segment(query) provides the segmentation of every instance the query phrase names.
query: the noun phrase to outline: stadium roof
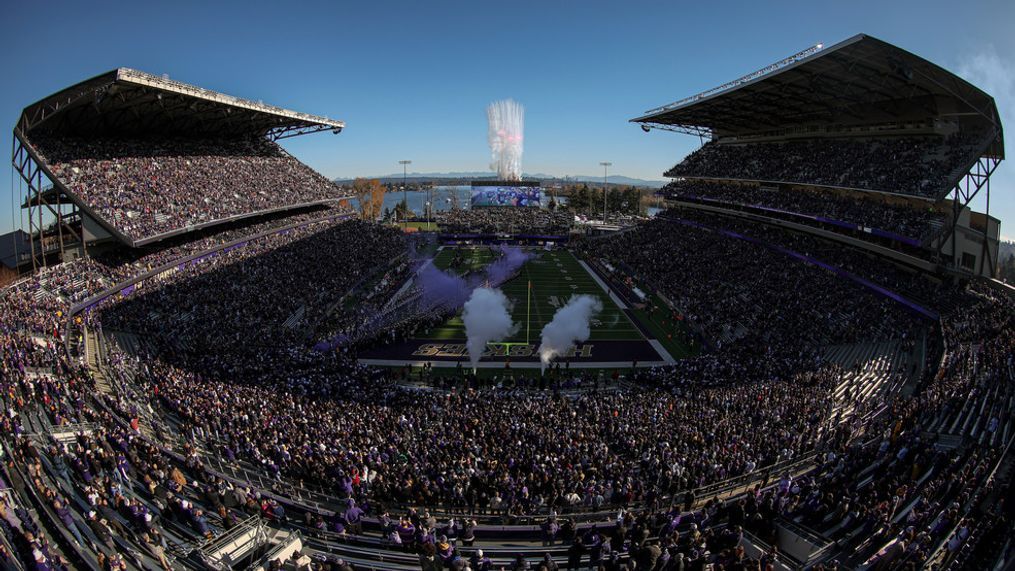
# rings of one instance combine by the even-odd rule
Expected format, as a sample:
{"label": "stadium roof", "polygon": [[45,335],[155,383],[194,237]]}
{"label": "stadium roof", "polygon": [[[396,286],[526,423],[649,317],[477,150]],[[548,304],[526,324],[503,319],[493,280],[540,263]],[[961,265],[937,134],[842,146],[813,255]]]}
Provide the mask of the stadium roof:
{"label": "stadium roof", "polygon": [[993,98],[972,84],[935,64],[877,38],[861,34],[829,47],[815,46],[758,71],[713,89],[649,111],[631,120],[641,125],[697,134],[731,135],[755,133],[798,127],[875,124],[940,118],[984,122],[995,127],[998,135],[994,152],[1003,157],[1003,144],[999,115]]}
{"label": "stadium roof", "polygon": [[340,132],[345,126],[344,122],[285,109],[224,94],[128,68],[118,68],[64,89],[24,108],[16,128],[26,135],[35,132],[92,136],[110,134],[214,135],[220,137],[247,135],[266,136],[274,140],[312,132],[327,131]]}

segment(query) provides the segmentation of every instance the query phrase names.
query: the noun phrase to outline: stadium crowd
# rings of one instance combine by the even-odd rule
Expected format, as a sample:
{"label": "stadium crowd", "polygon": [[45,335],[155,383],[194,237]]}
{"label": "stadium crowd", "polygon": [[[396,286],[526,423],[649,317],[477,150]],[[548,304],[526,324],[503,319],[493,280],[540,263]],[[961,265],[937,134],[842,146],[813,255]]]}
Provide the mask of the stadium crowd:
{"label": "stadium crowd", "polygon": [[[864,228],[875,228],[918,240],[928,235],[944,222],[945,215],[934,207],[924,204],[918,207],[888,202],[878,195],[871,194],[864,196],[849,195],[826,189],[793,189],[763,188],[755,184],[691,180],[679,180],[665,186],[662,191],[669,199],[699,201],[762,209],[763,214],[773,214],[771,209],[848,223]],[[806,219],[793,216],[792,221],[808,223]]]}
{"label": "stadium crowd", "polygon": [[[980,515],[994,511],[993,498],[1003,494],[992,474],[1005,442],[1013,429],[1009,386],[1015,377],[1015,305],[1011,298],[980,287],[957,294],[963,303],[941,317],[947,352],[940,369],[928,368],[920,390],[913,398],[891,401],[889,412],[865,429],[880,438],[830,458],[817,472],[789,487],[776,506],[781,515],[839,540],[845,552],[871,542],[877,549],[854,563],[867,563],[878,569],[920,568],[938,548],[943,548],[947,560],[958,554],[969,538],[971,528],[983,529],[995,525],[1007,525],[1004,520],[979,521]],[[958,428],[980,445],[953,448],[936,445],[933,431],[945,429],[956,413],[977,410],[977,425]],[[994,394],[983,400],[983,392]]]}
{"label": "stadium crowd", "polygon": [[287,153],[280,146],[263,138],[238,139],[140,138],[80,138],[37,136],[31,142],[57,178],[124,234],[135,240],[147,238],[177,229],[246,214],[326,200],[337,200],[342,196],[336,185]]}
{"label": "stadium crowd", "polygon": [[880,286],[926,308],[950,308],[955,302],[954,288],[937,279],[929,279],[924,275],[902,266],[884,262],[866,251],[827,241],[808,233],[792,231],[732,216],[723,216],[700,212],[690,208],[679,208],[664,212],[661,218],[677,219],[698,224],[716,231],[725,231],[756,240],[768,247],[781,248],[826,263],[847,273]]}
{"label": "stadium crowd", "polygon": [[951,188],[947,185],[954,170],[975,159],[974,155],[985,141],[981,134],[972,133],[938,137],[882,139],[875,142],[857,139],[826,139],[773,143],[723,144],[710,141],[664,174],[670,177],[696,177],[803,183],[822,186],[833,186],[877,190],[926,197],[938,197]]}
{"label": "stadium crowd", "polygon": [[574,215],[564,210],[553,210],[531,207],[522,208],[484,207],[485,208],[457,209],[435,212],[437,221],[443,231],[453,233],[566,233],[574,223]]}
{"label": "stadium crowd", "polygon": [[[598,372],[555,366],[543,373],[506,366],[492,381],[460,369],[431,383],[414,383],[414,368],[375,368],[356,360],[361,344],[394,342],[447,319],[448,304],[417,303],[406,278],[417,269],[416,241],[393,226],[351,220],[347,204],[307,205],[341,198],[335,185],[266,139],[56,137],[50,120],[31,128],[31,146],[56,178],[134,241],[202,223],[261,213],[133,249],[98,243],[91,255],[41,269],[0,290],[0,569],[15,571],[209,569],[214,548],[260,544],[253,556],[227,566],[318,571],[368,569],[477,570],[774,571],[780,561],[809,571],[990,568],[1013,537],[1010,444],[1015,438],[1015,295],[1001,284],[945,273],[930,277],[836,242],[700,207],[677,207],[608,235],[574,238],[567,243],[630,303],[635,324],[642,300],[651,315],[688,323],[707,350],[673,365]],[[923,239],[943,220],[935,209],[905,206],[941,196],[986,140],[976,132],[943,137],[819,138],[782,143],[709,142],[666,174],[683,179],[664,189],[671,198],[824,217]],[[533,208],[489,208],[439,213],[443,233],[568,234],[574,214]],[[884,191],[907,195],[853,200],[862,190],[762,190],[757,180]],[[806,562],[778,552],[790,533],[824,545]],[[268,548],[292,540],[301,547],[282,558]],[[229,537],[228,532],[264,525],[271,532]]]}
{"label": "stadium crowd", "polygon": [[269,216],[258,222],[249,222],[239,227],[219,226],[188,236],[184,239],[172,238],[155,246],[100,251],[72,265],[57,265],[40,269],[39,285],[46,295],[55,295],[73,304],[126,280],[164,266],[172,262],[204,251],[217,245],[264,233],[327,219],[342,219],[349,216],[349,211],[343,208],[325,207],[312,208],[302,213],[289,213],[283,217]]}
{"label": "stadium crowd", "polygon": [[[198,434],[215,435],[227,457],[238,457],[266,468],[268,472],[324,484],[368,506],[375,502],[430,506],[466,507],[519,515],[578,506],[594,508],[644,503],[795,457],[815,444],[822,418],[828,411],[829,372],[798,375],[780,382],[684,391],[682,398],[660,391],[581,396],[573,400],[548,394],[534,395],[512,391],[444,393],[404,390],[383,381],[370,372],[346,363],[343,376],[330,369],[314,374],[306,370],[285,385],[211,383],[179,369],[141,367],[167,406]],[[726,415],[752,419],[752,423],[721,424]],[[767,405],[759,410],[756,404],[763,394]]]}
{"label": "stadium crowd", "polygon": [[[65,345],[78,334],[65,328],[69,305],[168,254],[99,261],[83,259],[58,266],[5,290],[0,304],[5,460],[2,476],[13,491],[1,529],[16,557],[41,569],[79,566],[77,555],[103,569],[164,568],[180,563],[187,544],[215,537],[252,515],[345,542],[380,533],[383,548],[417,552],[421,568],[492,568],[490,559],[470,547],[476,532],[468,517],[440,523],[426,509],[494,514],[505,523],[540,513],[547,554],[560,541],[569,567],[683,569],[719,564],[728,568],[761,569],[772,556],[749,559],[740,544],[740,527],[763,538],[787,518],[822,531],[884,568],[924,562],[945,540],[959,551],[985,522],[976,507],[993,493],[986,476],[998,457],[997,444],[939,452],[922,434],[973,409],[991,411],[981,430],[1000,435],[1013,426],[1004,385],[1012,383],[1015,309],[1009,299],[980,290],[960,291],[867,263],[817,240],[726,218],[673,213],[634,229],[578,245],[588,256],[603,256],[652,284],[684,283],[686,291],[662,290],[707,331],[730,331],[740,323],[748,332],[723,343],[722,351],[683,362],[678,367],[638,370],[627,390],[561,395],[549,390],[489,389],[421,390],[402,386],[394,374],[358,365],[350,353],[312,351],[303,332],[367,275],[382,274],[405,246],[396,231],[358,221],[316,222],[256,239],[177,269],[129,295],[109,298],[82,318],[91,329],[132,331],[152,341],[133,354],[110,347],[105,355],[105,390]],[[718,226],[819,256],[876,280],[891,279],[949,311],[941,320],[946,355],[939,369],[934,362],[912,397],[888,398],[843,418],[833,391],[844,372],[816,355],[818,345],[907,336],[915,325],[910,315],[857,286],[753,243],[715,234]],[[260,481],[230,481],[209,467],[223,462],[276,483],[327,489],[341,509],[326,514],[278,501]],[[756,473],[759,487],[729,504],[687,496],[687,490]],[[816,454],[817,470],[802,476],[769,472],[768,467]],[[563,514],[612,510],[622,515],[578,528]],[[553,556],[536,565],[520,560],[508,568],[557,568]],[[64,425],[76,433],[69,441],[43,436]],[[350,562],[317,562],[316,567],[351,568]],[[42,529],[58,530],[60,537],[50,542]],[[871,420],[879,405],[889,411]]]}
{"label": "stadium crowd", "polygon": [[104,316],[106,326],[131,331],[160,331],[164,338],[196,355],[216,356],[241,352],[255,358],[265,348],[300,342],[323,319],[333,303],[356,284],[394,259],[405,252],[405,246],[397,229],[354,220],[344,222],[309,225],[271,235],[259,241],[256,247],[227,249],[211,260],[191,265],[165,278],[161,287],[153,291],[144,290]]}
{"label": "stadium crowd", "polygon": [[[103,312],[104,328],[151,332],[166,341],[178,366],[147,374],[164,399],[173,399],[172,410],[205,433],[219,434],[234,455],[243,454],[254,463],[272,462],[280,472],[329,484],[356,471],[379,474],[387,484],[375,484],[385,497],[455,504],[464,500],[472,483],[481,503],[498,499],[525,511],[555,503],[571,492],[590,502],[589,491],[574,486],[592,481],[578,456],[567,460],[579,472],[539,474],[538,481],[506,484],[521,467],[534,465],[551,452],[561,456],[566,450],[516,448],[505,450],[475,448],[482,442],[489,447],[515,440],[523,444],[538,437],[545,447],[575,419],[604,418],[610,405],[628,427],[648,412],[625,402],[594,401],[573,410],[574,403],[551,400],[518,403],[518,409],[486,396],[451,403],[396,391],[376,378],[376,374],[324,355],[295,353],[278,333],[279,326],[303,301],[326,306],[325,300],[310,297],[321,291],[345,291],[375,257],[386,257],[382,239],[367,240],[372,247],[353,254],[327,245],[332,236],[324,231],[253,257],[247,248],[220,257],[217,270],[194,265],[194,277],[183,273],[156,291],[139,294]],[[752,445],[754,457],[725,465],[681,466],[684,487],[734,475],[743,470],[741,463],[771,463],[800,451],[797,444],[767,435],[766,441],[777,448],[764,448],[762,440]],[[621,481],[615,467],[623,460],[593,446],[607,440],[591,423],[572,438],[576,447],[585,433],[585,447],[571,451],[591,457],[600,492],[608,497],[621,492],[609,489]],[[298,464],[290,465],[280,450],[305,449],[310,442],[348,442],[361,439],[356,448],[379,452],[352,460],[340,449],[314,454],[315,462],[307,464],[310,454],[291,455]],[[511,426],[512,419],[563,406],[553,417],[561,419],[562,425],[549,424],[536,434],[529,428]],[[256,407],[234,416],[249,419],[250,425],[215,426],[210,411],[247,406]],[[776,408],[775,414],[801,413],[807,427],[824,408],[817,402]],[[278,428],[267,442],[258,443],[261,413],[267,405]],[[192,317],[200,293],[230,291],[226,299],[209,298],[206,320]],[[673,464],[677,453],[688,463],[705,461],[713,452],[693,461],[689,451],[661,452],[656,464]],[[622,449],[643,448],[663,435],[648,431],[646,440],[638,433],[651,425],[633,431],[638,441],[625,441]],[[348,234],[334,232],[334,239],[349,241],[363,236],[362,224],[346,222],[335,229],[350,228]],[[328,271],[315,282],[297,270],[309,266],[315,274],[335,259],[345,271]],[[510,467],[475,462],[468,457],[501,458],[518,455]],[[399,411],[399,427],[375,424],[387,410]],[[438,418],[463,426],[459,434],[442,435]],[[488,429],[465,433],[470,418],[487,418]],[[422,480],[399,470],[422,465],[433,467]],[[254,302],[276,292],[284,294],[265,306]],[[687,386],[723,384],[720,380],[702,378]],[[734,433],[723,447],[748,438],[747,434]],[[404,464],[390,462],[397,455],[420,459]],[[376,440],[409,432],[413,439]],[[430,437],[419,441],[420,430],[439,430]],[[632,493],[640,497],[648,491],[639,483]],[[204,386],[203,382],[220,378],[232,381]],[[278,360],[294,363],[289,370],[281,370]],[[433,440],[455,436],[434,449]],[[460,448],[462,457],[441,458]],[[378,462],[394,473],[386,474],[371,462]],[[322,286],[320,279],[345,281]],[[683,410],[678,403],[672,403],[674,416]],[[282,399],[282,385],[294,392]],[[470,475],[450,475],[453,467]],[[427,442],[421,449],[413,449],[413,442]],[[521,498],[515,497],[521,488],[529,488]],[[753,403],[753,397],[743,396],[743,403]],[[661,397],[635,401],[661,402]],[[431,457],[428,452],[438,450],[441,456]],[[703,376],[716,371],[702,368]]]}
{"label": "stadium crowd", "polygon": [[864,338],[901,338],[914,325],[909,315],[894,302],[880,298],[831,274],[770,250],[763,245],[719,234],[715,229],[693,221],[677,222],[665,217],[651,221],[607,239],[587,240],[579,246],[588,257],[605,259],[663,293],[695,328],[701,330],[714,347],[721,349],[733,344],[757,353],[798,354],[802,349],[823,345],[855,342]]}

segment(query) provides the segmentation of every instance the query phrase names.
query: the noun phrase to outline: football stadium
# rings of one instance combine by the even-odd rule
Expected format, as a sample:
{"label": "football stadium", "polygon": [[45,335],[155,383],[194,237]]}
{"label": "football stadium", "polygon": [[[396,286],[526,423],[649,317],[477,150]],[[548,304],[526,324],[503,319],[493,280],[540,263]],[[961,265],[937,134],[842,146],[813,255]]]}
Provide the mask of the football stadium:
{"label": "football stadium", "polygon": [[[4,569],[621,570],[766,570],[1007,569],[1012,567],[1012,442],[1015,437],[1015,289],[998,279],[1000,220],[990,214],[990,179],[1005,157],[1001,116],[993,95],[926,58],[864,33],[833,44],[815,46],[738,79],[647,111],[631,108],[627,128],[661,138],[693,136],[701,146],[658,167],[666,186],[613,199],[606,176],[584,207],[578,191],[522,176],[523,106],[510,100],[488,107],[491,177],[469,183],[470,202],[436,211],[413,211],[404,203],[381,215],[381,183],[338,184],[281,145],[297,137],[304,150],[328,132],[347,138],[346,123],[123,67],[25,101],[12,135],[12,198],[23,224],[7,237],[0,294],[3,422],[0,480],[0,560]],[[642,201],[660,205],[656,213],[621,214]],[[394,198],[405,192],[406,160],[401,181],[388,184]],[[655,93],[660,102],[687,93]]]}
{"label": "football stadium", "polygon": [[[566,250],[529,252],[518,250],[526,259],[512,278],[502,284],[501,289],[507,299],[514,330],[483,351],[483,358],[474,366],[501,369],[506,367],[541,368],[538,349],[540,333],[552,320],[556,313],[574,296],[593,296],[604,306],[589,322],[588,343],[576,344],[565,352],[563,361],[566,366],[601,369],[674,364],[674,358],[669,351],[638,318],[648,312],[635,310],[625,304],[593,269]],[[468,328],[460,311],[440,324],[434,322],[401,343],[388,345],[361,353],[361,362],[377,365],[459,366],[468,360]],[[431,261],[437,268],[465,273],[485,268],[503,257],[498,248],[481,247],[443,247]],[[669,330],[679,333],[676,342],[670,332],[664,343],[679,356],[685,356],[690,350],[687,331],[675,320]]]}

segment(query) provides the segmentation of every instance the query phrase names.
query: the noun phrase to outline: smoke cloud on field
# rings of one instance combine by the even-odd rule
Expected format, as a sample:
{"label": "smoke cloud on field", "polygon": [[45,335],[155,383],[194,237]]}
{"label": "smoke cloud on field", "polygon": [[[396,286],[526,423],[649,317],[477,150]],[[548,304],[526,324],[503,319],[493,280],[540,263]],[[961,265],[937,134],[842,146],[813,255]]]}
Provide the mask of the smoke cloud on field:
{"label": "smoke cloud on field", "polygon": [[417,275],[418,283],[422,292],[423,302],[427,307],[434,307],[441,306],[449,308],[460,307],[468,298],[475,285],[471,285],[463,278],[438,268],[431,262],[428,262]]}
{"label": "smoke cloud on field", "polygon": [[471,366],[475,368],[488,343],[505,339],[517,331],[518,327],[511,321],[511,303],[501,290],[481,287],[475,289],[464,306],[462,317],[466,332],[467,340],[466,344]]}
{"label": "smoke cloud on field", "polygon": [[542,340],[538,351],[544,369],[554,358],[567,352],[578,342],[586,341],[590,335],[590,322],[593,316],[604,309],[598,297],[587,295],[573,295],[568,302],[556,312],[551,322],[546,325],[542,331]]}
{"label": "smoke cloud on field", "polygon": [[512,276],[524,263],[533,257],[533,254],[525,252],[519,246],[510,246],[502,245],[498,249],[502,256],[490,264],[487,269],[487,277],[490,282],[496,284],[502,283]]}

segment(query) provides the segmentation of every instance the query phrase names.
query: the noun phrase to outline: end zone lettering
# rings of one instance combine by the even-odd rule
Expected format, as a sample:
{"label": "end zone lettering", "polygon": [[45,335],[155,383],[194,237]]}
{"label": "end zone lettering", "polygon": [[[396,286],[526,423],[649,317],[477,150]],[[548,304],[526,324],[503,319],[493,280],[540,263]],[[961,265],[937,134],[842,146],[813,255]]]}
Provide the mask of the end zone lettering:
{"label": "end zone lettering", "polygon": [[[465,344],[451,344],[427,343],[420,346],[411,354],[416,357],[447,357],[456,358],[469,356]],[[530,357],[538,355],[538,347],[534,345],[512,345],[508,346],[495,344],[487,347],[482,356],[483,358],[496,357]],[[564,354],[563,358],[592,358],[594,345],[590,344],[583,345],[574,347]]]}

